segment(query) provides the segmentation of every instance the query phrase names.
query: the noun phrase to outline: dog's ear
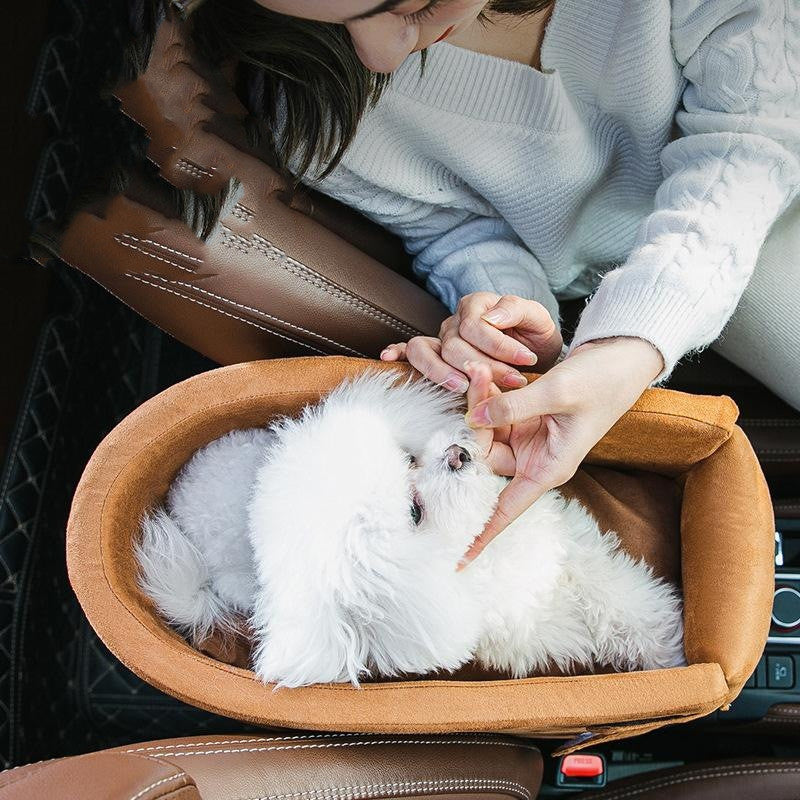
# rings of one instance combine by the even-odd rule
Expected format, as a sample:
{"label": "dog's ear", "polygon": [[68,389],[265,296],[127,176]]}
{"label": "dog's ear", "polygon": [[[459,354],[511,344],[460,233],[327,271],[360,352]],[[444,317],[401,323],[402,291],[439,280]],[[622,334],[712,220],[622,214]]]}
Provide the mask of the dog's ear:
{"label": "dog's ear", "polygon": [[296,527],[290,536],[270,536],[269,547],[264,547],[264,539],[255,539],[257,575],[260,589],[250,622],[257,637],[253,668],[262,680],[290,687],[329,682],[350,682],[355,685],[370,674],[370,634],[373,622],[384,617],[378,598],[389,591],[391,564],[380,552],[381,544],[387,539],[379,518],[368,518],[367,513],[347,513],[347,525],[335,526],[322,515],[309,515],[308,519],[298,512],[292,520],[287,520],[285,529],[290,530],[293,521]]}
{"label": "dog's ear", "polygon": [[[356,685],[365,678],[424,673],[436,669],[454,670],[470,659],[477,642],[481,617],[479,599],[465,589],[464,576],[456,573],[451,556],[418,536],[397,530],[390,536],[385,529],[377,530],[364,518],[349,529],[346,546],[313,553],[294,551],[266,564],[260,576],[268,590],[261,592],[251,620],[258,637],[253,667],[262,680],[289,687],[328,682],[350,682]],[[288,557],[296,568],[286,570]],[[280,564],[285,568],[273,571],[271,566]]]}
{"label": "dog's ear", "polygon": [[478,596],[468,591],[463,576],[457,573],[450,555],[422,541],[415,541],[394,564],[395,572],[390,579],[375,586],[371,597],[372,617],[366,623],[369,660],[376,673],[383,676],[416,675],[434,671],[459,669],[473,656],[479,638],[482,616]]}
{"label": "dog's ear", "polygon": [[326,602],[309,586],[310,592],[299,588],[293,595],[274,602],[265,601],[263,594],[253,611],[251,622],[256,638],[253,656],[253,670],[265,682],[287,687],[297,687],[316,683],[351,682],[355,685],[368,673],[367,659],[368,649],[358,626],[350,621],[344,607],[338,602]]}

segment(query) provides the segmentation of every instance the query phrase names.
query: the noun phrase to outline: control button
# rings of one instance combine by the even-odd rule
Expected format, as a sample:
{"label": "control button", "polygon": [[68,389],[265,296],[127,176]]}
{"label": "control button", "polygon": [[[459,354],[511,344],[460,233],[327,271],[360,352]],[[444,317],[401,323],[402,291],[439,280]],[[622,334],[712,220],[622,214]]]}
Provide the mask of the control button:
{"label": "control button", "polygon": [[606,786],[605,758],[601,755],[584,753],[582,754],[573,754],[562,757],[556,773],[556,786],[573,789],[589,789]]}
{"label": "control button", "polygon": [[772,614],[772,622],[778,627],[784,629],[790,629],[800,625],[800,591],[794,588],[784,586],[776,589],[774,594]]}
{"label": "control button", "polygon": [[603,774],[604,768],[603,760],[599,756],[593,755],[576,755],[572,754],[565,757],[562,762],[561,767],[561,772],[566,776],[572,778],[578,778],[595,777]]}
{"label": "control button", "polygon": [[788,656],[770,656],[767,660],[767,688],[784,689],[792,688],[794,684],[794,664],[792,658]]}

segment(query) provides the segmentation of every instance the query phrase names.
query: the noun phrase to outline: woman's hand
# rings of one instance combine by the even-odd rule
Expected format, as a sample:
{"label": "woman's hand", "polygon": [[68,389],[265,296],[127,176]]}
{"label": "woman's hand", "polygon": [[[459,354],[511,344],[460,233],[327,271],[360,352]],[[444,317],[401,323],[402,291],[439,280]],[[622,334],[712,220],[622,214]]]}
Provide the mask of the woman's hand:
{"label": "woman's hand", "polygon": [[455,314],[445,320],[441,325],[438,339],[431,337],[415,337],[407,343],[390,345],[381,354],[381,359],[386,361],[407,360],[430,380],[460,394],[467,390],[468,380],[464,370],[465,362],[484,363],[489,367],[494,384],[508,388],[526,387],[527,381],[513,365],[529,368],[537,363],[540,369],[546,369],[554,363],[560,354],[562,345],[561,331],[544,306],[537,302],[509,295],[503,296],[486,292],[477,292],[461,298]]}
{"label": "woman's hand", "polygon": [[465,566],[479,554],[490,541],[526,510],[545,492],[562,484],[571,478],[588,452],[634,402],[664,368],[660,352],[647,342],[636,338],[616,338],[587,343],[575,349],[569,357],[527,387],[501,394],[491,387],[491,374],[483,364],[467,364],[472,381],[467,422],[479,431],[495,430],[493,440],[489,443],[485,432],[478,434],[493,468],[498,474],[514,475],[501,494],[494,514],[466,554],[460,566]]}

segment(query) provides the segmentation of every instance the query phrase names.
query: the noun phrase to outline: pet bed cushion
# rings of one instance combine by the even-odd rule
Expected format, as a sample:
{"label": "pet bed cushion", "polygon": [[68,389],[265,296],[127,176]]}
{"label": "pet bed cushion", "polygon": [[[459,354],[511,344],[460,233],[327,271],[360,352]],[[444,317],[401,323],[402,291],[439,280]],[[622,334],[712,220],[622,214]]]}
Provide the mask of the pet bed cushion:
{"label": "pet bed cushion", "polygon": [[[113,430],[94,453],[78,486],[68,527],[68,565],[72,584],[92,626],[119,660],[147,681],[184,701],[221,714],[267,726],[363,732],[407,732],[502,731],[536,736],[577,737],[564,751],[694,718],[726,706],[739,692],[758,661],[766,639],[772,599],[773,521],[769,495],[754,453],[735,422],[737,409],[728,398],[697,397],[664,390],[649,390],[591,452],[568,490],[582,498],[605,527],[617,527],[628,550],[645,556],[661,574],[673,575],[679,562],[683,592],[687,667],[643,672],[490,680],[424,680],[368,684],[358,689],[344,684],[275,691],[259,682],[250,671],[194,650],[164,623],[138,588],[132,546],[143,511],[161,502],[177,471],[196,449],[232,429],[264,425],[275,414],[291,414],[343,380],[369,367],[405,370],[356,359],[326,357],[253,362],[214,370],[171,387],[144,404]],[[673,553],[679,537],[680,560]]]}

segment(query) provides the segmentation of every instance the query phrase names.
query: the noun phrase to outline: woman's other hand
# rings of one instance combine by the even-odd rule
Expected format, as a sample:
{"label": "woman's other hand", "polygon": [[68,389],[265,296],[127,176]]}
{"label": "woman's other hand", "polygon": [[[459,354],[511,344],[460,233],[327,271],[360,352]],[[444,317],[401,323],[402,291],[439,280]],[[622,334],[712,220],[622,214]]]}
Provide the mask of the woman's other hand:
{"label": "woman's other hand", "polygon": [[663,369],[662,356],[652,345],[638,338],[616,338],[587,343],[575,349],[569,357],[526,387],[502,394],[491,389],[489,373],[483,365],[466,365],[478,387],[470,390],[471,400],[467,420],[473,428],[482,431],[478,441],[485,440],[487,428],[495,431],[491,447],[484,444],[491,465],[496,472],[514,476],[501,494],[494,514],[467,552],[461,566],[468,564],[500,533],[548,490],[559,486],[571,478],[589,451],[629,408]]}
{"label": "woman's other hand", "polygon": [[547,369],[554,364],[561,352],[562,342],[560,330],[544,306],[537,302],[510,295],[502,296],[487,292],[477,292],[462,297],[455,313],[442,323],[438,337],[415,337],[407,343],[391,345],[381,353],[381,359],[386,361],[407,360],[430,380],[460,394],[467,390],[468,380],[464,368],[465,362],[483,363],[488,366],[494,383],[505,388],[526,387],[527,381],[516,367]]}

